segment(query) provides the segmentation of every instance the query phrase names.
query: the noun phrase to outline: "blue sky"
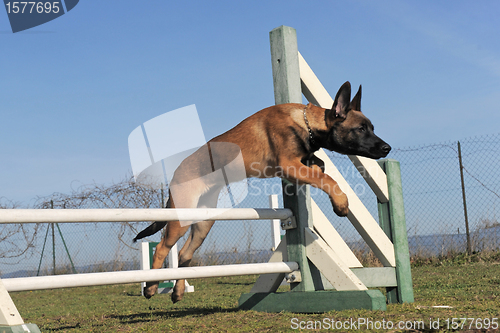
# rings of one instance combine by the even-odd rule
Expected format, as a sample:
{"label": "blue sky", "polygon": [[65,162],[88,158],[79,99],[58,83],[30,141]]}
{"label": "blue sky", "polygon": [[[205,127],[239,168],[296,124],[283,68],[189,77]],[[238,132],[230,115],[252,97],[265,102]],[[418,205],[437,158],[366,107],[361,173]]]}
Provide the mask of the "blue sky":
{"label": "blue sky", "polygon": [[196,105],[206,137],[210,138],[229,129],[251,114],[274,103],[268,32],[283,24],[297,29],[299,50],[330,93],[334,95],[344,81],[349,80],[355,86],[363,84],[363,111],[375,124],[377,134],[396,148],[457,139],[471,136],[498,132],[500,92],[500,42],[498,38],[500,1],[460,1],[446,2],[424,1],[173,1],[81,1],[72,11],[57,19],[24,32],[12,34],[5,9],[0,9],[0,114],[2,118],[0,136],[0,197],[29,204],[37,195],[45,196],[55,192],[68,192],[82,184],[118,182],[131,172],[127,143],[129,133],[142,123],[163,113],[192,104]]}

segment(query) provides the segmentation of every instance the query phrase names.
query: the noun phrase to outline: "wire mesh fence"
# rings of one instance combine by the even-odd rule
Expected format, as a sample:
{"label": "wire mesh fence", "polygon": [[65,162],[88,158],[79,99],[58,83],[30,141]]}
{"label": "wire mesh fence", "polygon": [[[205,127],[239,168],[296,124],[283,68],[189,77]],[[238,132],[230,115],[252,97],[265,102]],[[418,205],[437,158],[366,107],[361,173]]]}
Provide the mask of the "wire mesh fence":
{"label": "wire mesh fence", "polygon": [[[494,134],[460,140],[464,187],[461,181],[458,142],[454,141],[393,150],[389,157],[400,161],[410,253],[414,257],[432,257],[472,251],[491,251],[500,249],[500,225],[497,215],[500,198],[500,174],[498,167],[500,160],[500,134]],[[0,231],[0,276],[4,278],[38,275],[139,269],[140,246],[131,242],[135,235],[150,223],[146,222],[127,223],[74,224],[4,225]],[[272,251],[271,221],[217,221],[192,262],[199,265],[262,262],[267,261]],[[166,192],[129,180],[109,186],[92,185],[83,187],[68,195],[56,194],[38,200],[34,208],[45,209],[88,208],[160,208],[165,201]],[[222,191],[219,202],[227,202],[227,196],[232,195],[239,207],[269,208],[269,195],[277,194],[282,208],[281,180],[277,179],[248,179],[244,186],[233,186],[231,192]],[[339,218],[334,214],[328,196],[320,190],[311,189],[311,196],[354,252],[365,262],[370,253],[366,244],[346,218]],[[347,157],[334,153],[328,153],[331,159],[376,220],[378,215],[376,198],[356,168]],[[17,208],[8,202],[0,201],[0,208]],[[158,242],[162,234],[158,233],[145,240]],[[243,187],[246,195],[237,191]],[[465,222],[467,217],[468,225],[468,235]],[[464,209],[464,193],[467,213]]]}
{"label": "wire mesh fence", "polygon": [[[401,164],[407,223],[411,249],[416,253],[423,255],[444,255],[455,252],[478,251],[486,251],[497,250],[500,245],[500,225],[497,214],[500,202],[500,173],[497,166],[500,161],[500,134],[496,134],[464,139],[466,140],[396,150],[393,155]],[[463,175],[463,186],[461,179],[461,168]],[[462,163],[458,160],[461,154]]]}

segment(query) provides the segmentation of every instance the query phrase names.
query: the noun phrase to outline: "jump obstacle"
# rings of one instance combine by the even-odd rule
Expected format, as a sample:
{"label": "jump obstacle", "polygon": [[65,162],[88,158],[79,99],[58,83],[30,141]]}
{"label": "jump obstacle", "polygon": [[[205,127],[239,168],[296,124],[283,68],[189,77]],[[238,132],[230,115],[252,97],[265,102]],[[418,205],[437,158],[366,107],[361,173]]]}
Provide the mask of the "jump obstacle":
{"label": "jump obstacle", "polygon": [[[368,290],[368,287],[386,287],[388,303],[414,302],[399,162],[389,159],[378,161],[353,155],[349,157],[377,197],[380,226],[375,220],[322,149],[315,153],[325,164],[325,172],[335,179],[349,201],[349,213],[347,217],[383,265],[381,268],[364,268],[309,195],[309,189],[283,181],[284,206],[292,210],[296,225],[285,226],[286,236],[271,258],[271,262],[290,261],[299,263],[299,271],[288,274],[291,290],[286,293],[275,293],[284,274],[260,276],[250,293],[242,295],[239,302],[240,308],[272,312],[288,311],[305,313],[358,308],[386,310],[386,299],[379,290]],[[296,32],[292,27],[281,26],[270,32],[273,78],[276,104],[291,103],[302,103],[302,93],[309,102],[324,108],[330,108],[334,102],[298,50]]]}
{"label": "jump obstacle", "polygon": [[[147,270],[152,269],[154,250],[158,242],[151,242],[143,241],[141,244],[141,253],[140,270]],[[281,241],[280,222],[282,220],[274,219],[271,222],[271,235],[273,246],[271,251],[275,251],[278,247]],[[178,268],[178,251],[177,244],[175,244],[170,251],[168,255],[168,268]],[[176,282],[175,280],[167,280],[159,283],[157,294],[163,294],[172,292]],[[278,197],[277,193],[269,196],[269,208],[279,208]],[[186,279],[185,281],[185,292],[194,292],[194,286],[190,285]],[[146,286],[146,282],[141,282],[141,294],[144,295],[144,289]]]}
{"label": "jump obstacle", "polygon": [[[298,270],[298,264],[293,262],[246,264],[198,267],[169,268],[163,269],[77,274],[4,279],[0,279],[0,332],[41,332],[35,324],[25,324],[8,293],[12,291],[21,291],[119,284],[153,281],[187,279],[210,277],[263,274],[289,273]],[[288,209],[255,209],[241,208],[226,210],[228,209],[94,209],[54,210],[5,209],[0,212],[0,224],[13,223],[41,223],[45,222],[90,223],[125,221],[143,221],[158,220],[167,221],[178,220],[185,221],[202,220],[216,216],[225,220],[261,220],[278,219],[287,224],[291,220],[292,212]]]}
{"label": "jump obstacle", "polygon": [[[285,209],[233,209],[229,210],[201,209],[117,209],[40,210],[6,209],[0,211],[0,223],[81,222],[200,220],[220,214],[216,219],[227,220],[260,219],[279,219],[286,234],[268,263],[161,269],[155,270],[99,273],[8,279],[0,280],[0,329],[10,332],[39,332],[37,325],[24,323],[7,291],[71,287],[204,277],[256,274],[262,274],[250,292],[241,296],[239,302],[239,308],[270,312],[286,311],[304,313],[320,313],[332,310],[359,309],[386,310],[386,302],[393,303],[413,302],[413,294],[399,162],[389,159],[378,162],[357,156],[349,156],[377,197],[380,226],[374,219],[324,152],[320,150],[315,154],[325,162],[326,172],[335,179],[349,200],[349,213],[348,218],[384,266],[379,268],[364,268],[310,196],[309,188],[283,181]],[[333,101],[298,51],[295,29],[282,26],[270,32],[272,62],[276,104],[302,102],[302,93],[311,102],[325,108],[331,107]],[[290,284],[290,292],[275,292],[284,277]],[[378,290],[368,290],[369,287],[386,287],[387,298]]]}

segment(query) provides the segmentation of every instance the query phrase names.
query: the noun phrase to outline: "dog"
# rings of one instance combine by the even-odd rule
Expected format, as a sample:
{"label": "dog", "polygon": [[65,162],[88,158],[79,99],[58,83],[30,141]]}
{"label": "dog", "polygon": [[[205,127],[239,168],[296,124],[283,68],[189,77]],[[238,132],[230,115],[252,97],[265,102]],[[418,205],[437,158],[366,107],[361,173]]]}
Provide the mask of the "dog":
{"label": "dog", "polygon": [[[346,216],[349,210],[347,197],[330,176],[324,173],[324,163],[313,154],[319,149],[323,148],[343,154],[364,156],[372,159],[384,158],[392,148],[375,134],[371,121],[361,111],[361,86],[351,102],[351,84],[347,81],[340,88],[336,95],[331,109],[326,109],[310,104],[306,105],[291,103],[272,106],[262,110],[247,118],[230,130],[212,139],[204,146],[183,160],[176,170],[169,187],[169,198],[166,208],[191,208],[202,207],[215,208],[222,185],[207,176],[228,165],[240,155],[245,173],[237,179],[254,177],[261,178],[280,177],[296,184],[307,184],[323,190],[329,195],[335,213],[339,216]],[[152,268],[156,269],[160,268],[173,245],[191,228],[190,234],[179,253],[179,267],[188,267],[195,251],[200,247],[215,221],[211,220],[185,225],[178,221],[162,222],[155,222],[138,234],[133,242],[156,233],[166,225],[165,232],[155,251]],[[185,287],[185,280],[177,280],[171,298],[174,303],[182,299]],[[158,282],[148,282],[144,291],[145,298],[150,298],[157,292]],[[182,188],[180,184],[189,184]]]}

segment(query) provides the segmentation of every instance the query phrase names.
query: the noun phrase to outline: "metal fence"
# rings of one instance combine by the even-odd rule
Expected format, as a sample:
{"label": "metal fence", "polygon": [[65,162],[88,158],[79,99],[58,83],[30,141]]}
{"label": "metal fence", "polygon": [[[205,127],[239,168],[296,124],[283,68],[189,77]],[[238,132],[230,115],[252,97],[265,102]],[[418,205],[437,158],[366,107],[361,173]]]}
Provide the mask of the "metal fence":
{"label": "metal fence", "polygon": [[[471,251],[491,251],[500,249],[500,224],[498,218],[500,199],[500,171],[498,167],[500,160],[500,134],[494,134],[460,140],[462,162],[463,184],[462,186],[459,156],[459,142],[455,141],[398,149],[394,149],[388,157],[400,161],[408,236],[411,255],[425,257],[446,255]],[[358,189],[359,196],[374,217],[378,216],[375,196],[368,191],[363,190],[369,188],[356,173],[347,157],[331,153],[331,158],[353,187]],[[330,214],[330,219],[354,250],[366,253],[367,247],[346,219],[340,219]],[[470,232],[467,234],[466,220]]]}
{"label": "metal fence", "polygon": [[500,247],[500,224],[498,218],[500,199],[500,171],[498,167],[500,160],[500,134],[468,138],[463,140],[396,150],[392,156],[400,162],[403,175],[403,188],[405,201],[407,225],[410,239],[410,246],[414,253],[425,255],[444,255],[450,252],[457,252],[495,250]]}
{"label": "metal fence", "polygon": [[[462,185],[457,141],[393,150],[388,157],[400,161],[410,250],[412,256],[430,257],[470,251],[487,251],[500,249],[500,224],[497,217],[497,212],[500,201],[500,156],[498,152],[500,145],[500,134],[496,134],[460,140],[463,177]],[[131,242],[136,233],[147,226],[147,222],[132,223],[70,224],[27,226],[21,231],[18,226],[5,227],[0,233],[0,277],[28,276],[57,273],[139,269],[139,245]],[[215,224],[206,240],[197,253],[194,262],[201,265],[237,263],[264,262],[270,257],[272,247],[271,226],[270,221],[220,221]],[[46,209],[83,208],[159,208],[165,200],[164,191],[155,190],[129,180],[110,186],[86,186],[69,195],[59,194],[40,199],[34,208]],[[245,183],[233,186],[231,190],[232,200],[227,200],[229,195],[227,191],[221,195],[220,203],[237,202],[239,207],[269,208],[269,195],[277,194],[282,207],[281,184],[280,179],[250,180]],[[327,195],[319,190],[311,189],[311,195],[334,226],[357,255],[362,256],[369,254],[368,247],[347,219],[335,216]],[[376,198],[358,171],[347,157],[330,152],[329,156],[373,216],[378,219]],[[160,241],[159,233],[147,239],[151,241]],[[466,219],[469,225],[467,236]]]}

